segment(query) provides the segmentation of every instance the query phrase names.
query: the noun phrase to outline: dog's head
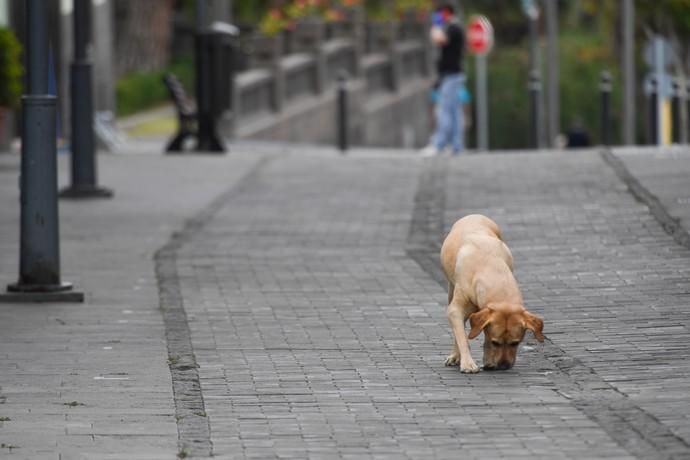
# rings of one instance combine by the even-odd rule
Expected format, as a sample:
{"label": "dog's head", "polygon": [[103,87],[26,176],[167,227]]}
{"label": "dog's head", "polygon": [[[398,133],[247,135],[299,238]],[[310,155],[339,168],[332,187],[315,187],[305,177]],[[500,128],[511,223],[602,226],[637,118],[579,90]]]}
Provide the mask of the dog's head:
{"label": "dog's head", "polygon": [[543,329],[543,320],[525,310],[520,305],[512,308],[493,308],[489,306],[469,316],[471,327],[468,339],[476,338],[483,330],[485,339],[483,347],[484,351],[483,362],[485,370],[504,370],[509,369],[514,365],[519,345],[523,339],[527,329],[532,331],[539,342],[544,342]]}

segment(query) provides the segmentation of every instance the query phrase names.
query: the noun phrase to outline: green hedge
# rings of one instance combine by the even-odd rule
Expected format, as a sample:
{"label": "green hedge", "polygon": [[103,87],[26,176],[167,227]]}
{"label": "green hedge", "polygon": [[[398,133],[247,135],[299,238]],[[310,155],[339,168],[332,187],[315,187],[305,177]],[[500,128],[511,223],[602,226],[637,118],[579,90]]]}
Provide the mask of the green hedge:
{"label": "green hedge", "polygon": [[190,96],[193,94],[193,83],[194,79],[193,64],[192,59],[186,59],[175,62],[165,70],[138,73],[127,75],[119,79],[116,84],[117,108],[117,116],[124,116],[165,104],[169,99],[168,91],[163,82],[163,76],[169,72],[174,73],[180,80]]}
{"label": "green hedge", "polygon": [[[613,92],[611,104],[612,130],[609,136],[611,143],[620,139],[620,118],[621,90],[619,66],[611,50],[611,44],[590,31],[574,30],[563,30],[560,39],[560,116],[561,132],[566,133],[576,120],[580,118],[593,143],[599,142],[600,126],[600,103],[599,82],[601,71],[607,70],[612,74]],[[519,149],[529,147],[529,103],[527,86],[528,68],[528,41],[515,45],[497,44],[488,59],[490,144],[492,149]],[[469,90],[475,100],[474,58],[469,56],[466,60]],[[545,56],[542,48],[542,63]],[[542,78],[547,74],[543,69]]]}
{"label": "green hedge", "polygon": [[16,37],[12,31],[4,27],[0,27],[0,106],[14,108],[16,108],[19,104],[22,92],[22,87],[23,67],[21,61],[22,48]]}

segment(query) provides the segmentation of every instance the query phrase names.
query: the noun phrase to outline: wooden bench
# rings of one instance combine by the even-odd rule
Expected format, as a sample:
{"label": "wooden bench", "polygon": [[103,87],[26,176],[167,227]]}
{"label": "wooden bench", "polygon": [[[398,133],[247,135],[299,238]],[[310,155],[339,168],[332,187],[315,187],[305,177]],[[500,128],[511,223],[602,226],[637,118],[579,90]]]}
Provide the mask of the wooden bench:
{"label": "wooden bench", "polygon": [[169,92],[175,106],[177,112],[178,122],[178,131],[174,138],[170,141],[166,149],[167,152],[184,151],[184,141],[189,137],[197,137],[197,114],[190,100],[178,78],[174,74],[170,73],[164,76],[163,80]]}

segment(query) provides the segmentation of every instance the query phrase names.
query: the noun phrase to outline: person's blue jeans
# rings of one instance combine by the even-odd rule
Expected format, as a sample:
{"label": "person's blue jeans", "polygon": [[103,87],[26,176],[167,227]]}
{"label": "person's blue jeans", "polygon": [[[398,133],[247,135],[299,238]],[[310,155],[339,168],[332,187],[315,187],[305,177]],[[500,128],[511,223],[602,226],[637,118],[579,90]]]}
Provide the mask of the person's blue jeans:
{"label": "person's blue jeans", "polygon": [[463,128],[463,118],[462,105],[458,100],[458,95],[465,75],[460,74],[451,74],[444,76],[441,82],[439,90],[439,99],[436,105],[436,129],[432,139],[433,146],[439,151],[443,150],[447,146],[452,146],[453,154],[458,154],[464,149]]}

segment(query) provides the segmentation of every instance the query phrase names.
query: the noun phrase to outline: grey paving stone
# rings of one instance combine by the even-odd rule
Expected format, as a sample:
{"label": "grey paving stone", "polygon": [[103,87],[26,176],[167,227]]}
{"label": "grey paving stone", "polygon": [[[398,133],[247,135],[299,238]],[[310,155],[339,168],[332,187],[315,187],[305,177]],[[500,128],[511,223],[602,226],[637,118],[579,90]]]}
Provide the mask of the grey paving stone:
{"label": "grey paving stone", "polygon": [[[158,304],[158,295],[152,255],[184,221],[226,189],[258,160],[257,156],[237,155],[232,159],[215,157],[165,157],[158,155],[100,156],[100,181],[116,191],[113,200],[60,202],[62,276],[87,294],[85,304],[0,304],[0,417],[9,417],[10,421],[0,423],[0,443],[19,445],[18,449],[0,449],[0,457],[37,459],[100,458],[171,459],[178,453],[178,434],[163,323]],[[0,291],[18,275],[19,227],[18,168],[0,168]],[[63,186],[68,179],[69,163],[60,157],[60,181]],[[18,156],[0,154],[0,165],[18,165]],[[79,403],[74,407],[64,404]]]}
{"label": "grey paving stone", "polygon": [[[582,458],[583,453],[599,458],[630,456],[614,437],[558,389],[534,347],[512,372],[468,377],[441,365],[450,342],[444,314],[442,289],[406,253],[414,208],[415,184],[425,166],[414,158],[399,162],[370,156],[340,161],[324,156],[293,155],[270,164],[244,193],[231,201],[179,254],[178,267],[194,346],[204,351],[200,377],[209,413],[216,456],[230,455],[219,442],[239,424],[239,439],[247,455],[299,454],[320,458],[307,448],[309,439],[327,439],[342,458],[377,455],[404,458],[448,458],[463,454],[496,458],[518,452],[541,458]],[[545,296],[561,295],[565,300],[591,303],[570,290],[583,283],[589,289],[610,289],[609,280],[601,280],[602,267],[583,263],[581,268],[563,273],[556,284],[534,275]],[[449,210],[462,213],[456,199],[475,199],[467,180],[460,191],[453,172],[462,171],[475,160],[490,174],[496,158],[467,158],[449,165],[448,188],[441,203]],[[537,267],[551,267],[559,256],[572,255],[571,246],[559,248],[560,241],[537,246],[541,256],[535,259]],[[608,224],[603,218],[591,223],[584,219],[572,241],[587,241],[592,233]],[[204,366],[226,375],[226,388],[215,378],[204,378]],[[486,195],[520,200],[521,188],[501,194],[494,191]],[[630,199],[613,179],[609,184],[625,203]],[[598,321],[609,319],[611,312],[587,311]],[[525,446],[530,436],[543,439],[537,450]],[[579,178],[578,193],[589,190],[589,179]],[[591,390],[610,388],[597,379]],[[635,244],[649,234],[647,228],[642,235],[635,234]],[[578,345],[596,337],[575,337]],[[581,320],[561,313],[566,323]],[[265,423],[269,416],[277,417],[279,424]],[[427,241],[411,241],[422,249]],[[526,390],[514,395],[509,392],[517,388]],[[559,220],[569,217],[559,210]],[[592,349],[593,355],[607,349]]]}
{"label": "grey paving stone", "polygon": [[[207,421],[216,458],[615,458],[690,458],[687,402],[690,252],[674,242],[645,207],[637,201],[597,153],[468,156],[431,162],[408,156],[356,153],[345,158],[317,150],[288,152],[263,166],[233,194],[224,195],[262,156],[234,155],[222,159],[107,157],[103,181],[116,189],[118,200],[98,205],[63,204],[64,274],[87,289],[87,305],[57,305],[47,308],[0,307],[0,418],[0,441],[19,445],[9,458],[158,458],[173,458],[179,449],[178,438],[192,440],[210,436],[179,415],[199,407],[196,399],[179,394],[174,408],[167,352],[181,337],[164,335],[151,256],[188,217],[201,222],[175,250],[175,266],[197,371],[191,381],[199,381],[205,414],[191,415]],[[513,371],[467,376],[442,365],[450,343],[435,250],[454,219],[469,212],[482,212],[498,220],[516,258],[516,272],[530,309],[545,316],[548,342],[544,347],[528,340]],[[622,161],[681,219],[687,158],[625,154]],[[16,253],[16,182],[0,180],[0,249]],[[16,260],[0,258],[2,273],[14,273]],[[16,170],[4,168],[0,178],[14,176]]]}

